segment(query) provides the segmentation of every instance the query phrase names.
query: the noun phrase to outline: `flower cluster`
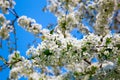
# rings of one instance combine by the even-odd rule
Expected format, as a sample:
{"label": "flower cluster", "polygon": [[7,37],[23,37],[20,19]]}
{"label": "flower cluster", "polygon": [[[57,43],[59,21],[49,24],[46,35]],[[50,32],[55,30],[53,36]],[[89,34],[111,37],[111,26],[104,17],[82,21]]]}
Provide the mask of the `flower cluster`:
{"label": "flower cluster", "polygon": [[[109,22],[109,17],[110,19],[114,12],[114,7],[115,5],[114,0],[109,0],[106,2],[105,0],[101,0],[97,3],[98,7],[98,11],[97,9],[98,13],[96,17],[96,22],[94,27],[96,31],[96,34],[103,34],[104,35],[109,34],[109,29],[108,25],[110,21]],[[101,30],[104,30],[102,33]]]}
{"label": "flower cluster", "polygon": [[39,31],[43,28],[42,27],[41,25],[36,23],[34,19],[28,18],[25,16],[21,16],[18,20],[19,25],[26,29],[27,31],[32,32],[35,34],[37,34],[41,32]]}
{"label": "flower cluster", "polygon": [[[64,30],[70,31],[74,28],[77,27],[81,30],[83,29],[83,25],[82,27],[81,25],[82,21],[81,21],[85,15],[88,11],[87,7],[86,5],[89,1],[86,2],[86,4],[81,1],[82,0],[74,0],[76,1],[72,0],[59,0],[61,1],[57,0],[53,1],[54,0],[48,0],[48,4],[47,9],[52,12],[57,16],[58,20],[59,29],[63,31],[64,33]],[[84,28],[85,29],[87,30],[85,27]]]}
{"label": "flower cluster", "polygon": [[14,8],[15,3],[14,0],[0,0],[0,7],[3,13],[7,13],[8,12],[8,8]]}
{"label": "flower cluster", "polygon": [[[28,65],[32,65],[32,66],[29,71],[35,70],[34,69],[34,67],[37,67],[41,69],[43,73],[39,73],[35,72],[39,79],[44,73],[44,79],[47,79],[48,76],[46,75],[45,77],[45,73],[50,71],[46,70],[46,66],[51,66],[53,67],[55,76],[51,77],[49,75],[49,78],[58,77],[57,74],[60,73],[60,69],[56,68],[57,67],[61,66],[65,66],[68,70],[74,72],[72,73],[77,73],[81,74],[80,76],[83,74],[87,74],[88,73],[93,76],[97,74],[103,74],[103,72],[108,71],[114,69],[117,65],[117,64],[116,60],[118,59],[117,56],[119,56],[120,49],[119,51],[119,46],[116,46],[118,44],[116,42],[120,43],[120,35],[116,34],[114,36],[110,35],[106,35],[103,39],[103,37],[92,34],[90,34],[86,36],[81,40],[77,40],[77,39],[71,36],[64,38],[64,35],[55,33],[53,34],[46,35],[45,38],[36,48],[33,46],[29,49],[28,50],[26,53],[29,57],[28,61],[32,62],[24,67],[17,71],[22,71],[27,68],[25,67],[31,67]],[[13,69],[10,71],[13,71],[18,74],[19,73],[24,76],[28,77],[34,73],[24,74],[27,72],[16,72],[13,67]],[[93,58],[96,57],[99,59],[99,63],[98,61],[96,65],[94,62],[93,64],[90,62],[92,58]],[[21,63],[25,64],[24,63],[24,60],[13,65],[19,67],[20,67]],[[59,78],[61,76],[63,75],[59,74]],[[95,71],[93,70],[95,67]],[[33,77],[32,77],[33,79],[35,78]],[[116,47],[114,48],[115,45]],[[117,40],[116,38],[117,36]],[[107,55],[106,53],[107,51]],[[101,40],[102,39],[104,40]],[[59,72],[56,72],[57,71]],[[104,74],[105,76],[105,73]]]}
{"label": "flower cluster", "polygon": [[9,36],[9,32],[12,32],[13,30],[13,25],[10,25],[10,21],[8,19],[7,21],[3,14],[0,14],[0,37],[3,39],[7,39]]}
{"label": "flower cluster", "polygon": [[[114,12],[118,10],[119,3],[118,0],[107,0],[109,1],[101,0],[90,1],[92,0],[85,1],[77,0],[76,1],[70,0],[59,0],[61,1],[57,0],[53,1],[54,0],[48,0],[48,4],[47,9],[52,12],[57,16],[58,20],[58,25],[60,25],[59,28],[60,28],[64,31],[65,30],[71,31],[72,29],[76,27],[82,32],[86,31],[85,32],[87,35],[88,33],[88,28],[87,30],[86,26],[82,26],[81,24],[83,19],[87,19],[87,22],[89,22],[88,26],[89,25],[94,28],[95,32],[95,34],[101,34],[105,35],[109,33],[109,24],[113,19],[111,17],[114,13]],[[102,33],[101,30],[104,30]],[[85,31],[82,31],[83,30]]]}
{"label": "flower cluster", "polygon": [[73,12],[75,8],[77,8],[79,4],[81,1],[79,0],[53,0],[55,1],[51,0],[46,1],[48,2],[47,9],[48,9],[52,12],[58,17],[59,17],[66,14],[66,11],[68,13]]}

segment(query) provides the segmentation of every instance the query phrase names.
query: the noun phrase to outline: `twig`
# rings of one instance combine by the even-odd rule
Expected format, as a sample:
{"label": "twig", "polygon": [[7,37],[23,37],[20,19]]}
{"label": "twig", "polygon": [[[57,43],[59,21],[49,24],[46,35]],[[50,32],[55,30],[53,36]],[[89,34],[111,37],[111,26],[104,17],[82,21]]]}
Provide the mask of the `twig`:
{"label": "twig", "polygon": [[15,10],[16,9],[12,9],[8,8],[9,12],[11,12],[15,17],[16,18],[12,21],[11,25],[13,25],[14,30],[13,34],[14,32],[14,36],[15,44],[14,42],[15,46],[15,50],[17,50],[17,40],[16,33],[16,29],[14,24],[15,22],[19,17]]}
{"label": "twig", "polygon": [[13,14],[16,18],[19,18],[18,14],[16,13],[15,9],[12,9],[8,8],[8,11]]}

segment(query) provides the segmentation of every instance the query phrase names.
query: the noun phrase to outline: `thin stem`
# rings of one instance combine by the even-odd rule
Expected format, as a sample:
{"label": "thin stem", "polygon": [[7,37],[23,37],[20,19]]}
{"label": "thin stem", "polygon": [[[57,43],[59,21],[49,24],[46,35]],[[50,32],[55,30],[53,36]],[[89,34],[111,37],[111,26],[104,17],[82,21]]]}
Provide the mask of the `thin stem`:
{"label": "thin stem", "polygon": [[16,18],[12,21],[11,25],[13,25],[14,30],[13,34],[14,32],[14,36],[15,44],[14,42],[15,46],[15,50],[17,50],[17,40],[16,33],[16,29],[14,24],[15,22],[19,17],[15,10],[16,9],[12,9],[8,8],[9,12],[11,12],[15,17]]}
{"label": "thin stem", "polygon": [[17,17],[16,17],[13,22],[14,33],[14,37],[15,43],[14,42],[15,46],[15,50],[17,50],[17,41],[16,30],[16,26],[15,28],[14,24],[17,19]]}
{"label": "thin stem", "polygon": [[2,39],[0,37],[0,48],[2,48]]}
{"label": "thin stem", "polygon": [[8,37],[7,41],[7,45],[9,54],[11,54],[12,51],[10,47],[10,38]]}
{"label": "thin stem", "polygon": [[18,14],[16,13],[15,9],[12,9],[8,8],[8,11],[13,14],[16,18],[19,18]]}

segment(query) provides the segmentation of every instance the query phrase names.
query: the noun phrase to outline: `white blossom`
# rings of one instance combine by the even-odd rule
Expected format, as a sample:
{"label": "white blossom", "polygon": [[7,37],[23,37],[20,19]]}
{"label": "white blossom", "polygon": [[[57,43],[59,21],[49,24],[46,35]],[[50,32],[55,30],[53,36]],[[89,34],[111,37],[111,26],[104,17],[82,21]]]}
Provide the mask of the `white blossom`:
{"label": "white blossom", "polygon": [[3,14],[0,14],[0,26],[2,26],[5,22],[6,20]]}
{"label": "white blossom", "polygon": [[113,70],[111,69],[115,68],[115,63],[114,63],[110,61],[105,61],[105,62],[101,64],[104,71],[105,70]]}
{"label": "white blossom", "polygon": [[0,7],[3,13],[8,13],[8,8],[14,8],[15,2],[14,0],[1,0],[0,3]]}
{"label": "white blossom", "polygon": [[35,34],[41,33],[42,31],[41,32],[42,27],[43,26],[35,22],[37,21],[33,20],[35,19],[29,18],[26,16],[21,16],[18,20],[19,25],[26,29],[26,30]]}

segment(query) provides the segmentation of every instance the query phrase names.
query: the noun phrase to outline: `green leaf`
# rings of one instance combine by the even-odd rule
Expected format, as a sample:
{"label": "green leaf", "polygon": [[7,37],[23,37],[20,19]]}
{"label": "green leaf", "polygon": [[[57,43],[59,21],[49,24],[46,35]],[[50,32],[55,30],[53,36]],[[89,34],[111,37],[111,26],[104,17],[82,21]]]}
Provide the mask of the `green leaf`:
{"label": "green leaf", "polygon": [[106,45],[110,44],[111,42],[111,38],[107,38],[106,41]]}
{"label": "green leaf", "polygon": [[12,64],[11,65],[10,63],[9,68],[12,69]]}
{"label": "green leaf", "polygon": [[88,50],[87,49],[86,47],[85,47],[80,48],[82,49],[82,53]]}
{"label": "green leaf", "polygon": [[63,30],[66,30],[66,24],[67,26],[66,21],[62,22],[61,21],[60,26],[61,26]]}
{"label": "green leaf", "polygon": [[12,60],[17,60],[16,57],[12,57]]}
{"label": "green leaf", "polygon": [[118,64],[120,64],[120,57],[118,57]]}
{"label": "green leaf", "polygon": [[48,56],[51,55],[52,55],[52,54],[49,49],[45,49],[43,52],[44,54]]}
{"label": "green leaf", "polygon": [[72,56],[76,54],[78,51],[76,50],[72,52]]}
{"label": "green leaf", "polygon": [[44,80],[41,78],[39,78],[39,80]]}
{"label": "green leaf", "polygon": [[74,74],[75,76],[79,76],[81,74],[79,72],[75,71]]}
{"label": "green leaf", "polygon": [[86,42],[86,44],[90,45],[92,43],[90,42]]}
{"label": "green leaf", "polygon": [[15,53],[15,57],[18,58],[21,56],[17,53]]}
{"label": "green leaf", "polygon": [[94,75],[97,69],[97,67],[93,66],[92,66],[90,70],[85,73],[92,75],[93,73]]}
{"label": "green leaf", "polygon": [[50,34],[53,34],[54,30],[54,29],[50,31]]}
{"label": "green leaf", "polygon": [[113,49],[108,48],[104,50],[111,52],[110,53],[113,51],[111,50]]}
{"label": "green leaf", "polygon": [[120,4],[118,4],[118,7],[120,7]]}
{"label": "green leaf", "polygon": [[67,43],[67,50],[69,50],[72,46],[72,44]]}
{"label": "green leaf", "polygon": [[119,50],[120,48],[120,44],[116,44],[116,48],[117,46]]}

